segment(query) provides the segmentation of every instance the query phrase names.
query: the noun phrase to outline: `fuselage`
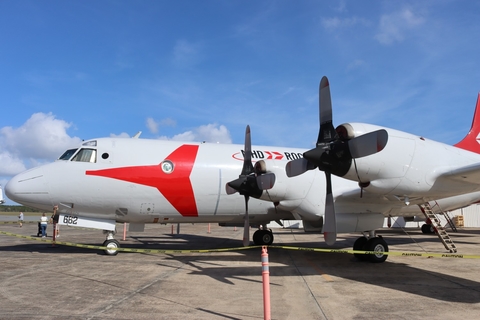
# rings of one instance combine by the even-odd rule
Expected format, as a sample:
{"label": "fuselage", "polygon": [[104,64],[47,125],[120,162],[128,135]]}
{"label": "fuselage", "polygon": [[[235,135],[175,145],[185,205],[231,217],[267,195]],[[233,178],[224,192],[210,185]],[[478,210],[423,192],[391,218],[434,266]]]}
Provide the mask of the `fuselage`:
{"label": "fuselage", "polygon": [[[84,142],[80,147],[69,150],[55,162],[28,170],[12,178],[5,188],[7,196],[14,201],[49,212],[54,205],[58,205],[60,212],[95,218],[113,219],[119,222],[148,223],[195,222],[237,223],[242,221],[245,210],[245,200],[241,194],[226,195],[225,184],[239,177],[242,168],[243,156],[243,145],[181,142],[145,139],[101,138]],[[415,215],[421,213],[416,205],[433,200],[443,201],[449,210],[465,206],[480,200],[479,184],[452,183],[446,184],[438,183],[437,177],[457,168],[480,162],[480,155],[471,152],[385,127],[388,132],[388,143],[383,151],[353,161],[349,170],[343,177],[333,177],[332,183],[337,213],[341,215],[355,215],[355,226],[362,216]],[[301,158],[305,149],[262,146],[252,146],[252,161],[265,160],[267,171],[275,174],[276,182],[272,189],[264,191],[259,199],[250,199],[249,212],[252,224],[261,224],[275,220],[299,218],[308,221],[318,221],[323,215],[325,196],[325,176],[320,170],[311,170],[300,176],[288,178],[285,173],[285,166],[288,161]],[[352,137],[376,130],[381,127],[365,124],[353,123],[348,125]],[[358,182],[368,183],[361,192]]]}
{"label": "fuselage", "polygon": [[[226,183],[238,177],[241,170],[243,158],[242,145],[233,145],[202,143],[183,143],[160,140],[110,138],[102,138],[85,142],[80,148],[70,150],[69,155],[52,163],[29,170],[14,177],[6,187],[8,197],[17,202],[43,210],[50,210],[55,205],[59,205],[60,210],[79,215],[133,222],[227,222],[241,219],[245,211],[244,197],[237,194],[228,196],[225,191]],[[255,147],[252,154],[253,162],[264,158],[277,172],[282,172],[287,161],[300,156],[303,150],[266,147]],[[291,213],[275,207],[272,202],[252,199],[249,206],[253,222],[257,219],[261,221],[292,218]],[[312,183],[314,174],[301,177],[296,181],[302,188],[280,181],[279,186],[285,185],[285,199],[301,202]],[[268,197],[266,193],[261,197]]]}

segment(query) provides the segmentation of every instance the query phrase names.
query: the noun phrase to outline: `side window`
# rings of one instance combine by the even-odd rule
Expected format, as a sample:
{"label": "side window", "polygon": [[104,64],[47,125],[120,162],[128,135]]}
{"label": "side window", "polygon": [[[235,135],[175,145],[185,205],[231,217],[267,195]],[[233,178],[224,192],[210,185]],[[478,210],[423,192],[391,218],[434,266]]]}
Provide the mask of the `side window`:
{"label": "side window", "polygon": [[94,149],[81,149],[75,156],[72,160],[73,161],[86,162],[90,162],[95,163],[96,161],[96,150]]}
{"label": "side window", "polygon": [[59,160],[69,160],[72,156],[77,150],[78,149],[70,149],[66,151],[65,151],[63,155],[59,157]]}

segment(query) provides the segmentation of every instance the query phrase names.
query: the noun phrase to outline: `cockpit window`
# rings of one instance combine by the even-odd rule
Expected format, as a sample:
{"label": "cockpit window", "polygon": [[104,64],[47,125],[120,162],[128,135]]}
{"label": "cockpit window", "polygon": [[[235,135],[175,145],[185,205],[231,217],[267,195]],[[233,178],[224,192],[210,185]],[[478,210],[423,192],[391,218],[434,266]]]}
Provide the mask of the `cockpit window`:
{"label": "cockpit window", "polygon": [[69,160],[72,156],[78,149],[70,149],[66,151],[65,151],[63,155],[59,157],[59,160]]}
{"label": "cockpit window", "polygon": [[72,160],[73,161],[86,162],[90,162],[95,163],[96,161],[96,150],[94,149],[81,149],[75,156]]}

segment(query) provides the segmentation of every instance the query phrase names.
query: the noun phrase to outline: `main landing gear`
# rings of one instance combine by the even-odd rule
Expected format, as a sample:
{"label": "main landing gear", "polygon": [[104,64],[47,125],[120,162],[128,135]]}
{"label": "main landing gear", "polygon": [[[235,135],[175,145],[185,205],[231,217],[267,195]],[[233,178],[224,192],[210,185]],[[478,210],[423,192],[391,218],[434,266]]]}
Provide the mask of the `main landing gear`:
{"label": "main landing gear", "polygon": [[383,253],[388,252],[388,246],[381,236],[375,236],[375,232],[370,232],[369,238],[363,236],[358,238],[354,243],[353,250],[364,251],[369,251],[376,252],[373,254],[363,254],[355,253],[354,255],[358,260],[363,261],[369,261],[375,263],[383,263],[387,258],[389,256]]}
{"label": "main landing gear", "polygon": [[107,234],[106,239],[102,245],[103,246],[108,248],[110,249],[105,249],[104,252],[106,255],[110,255],[113,256],[118,254],[118,252],[116,249],[120,247],[120,243],[116,240],[114,238],[115,231],[108,231],[104,230],[104,234],[105,232]]}
{"label": "main landing gear", "polygon": [[435,230],[432,224],[430,223],[426,223],[422,225],[421,230],[423,234],[431,234],[435,233]]}
{"label": "main landing gear", "polygon": [[269,229],[263,228],[254,232],[253,237],[253,241],[255,245],[269,245],[273,243],[274,237],[272,231]]}

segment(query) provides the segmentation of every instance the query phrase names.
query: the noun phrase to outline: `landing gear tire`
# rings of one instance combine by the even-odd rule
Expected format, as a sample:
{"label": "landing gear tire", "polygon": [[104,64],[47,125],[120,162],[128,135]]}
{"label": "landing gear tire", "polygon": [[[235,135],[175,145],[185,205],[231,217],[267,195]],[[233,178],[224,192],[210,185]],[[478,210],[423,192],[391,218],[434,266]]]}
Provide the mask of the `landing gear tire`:
{"label": "landing gear tire", "polygon": [[266,230],[262,229],[262,230],[256,230],[253,236],[253,240],[255,245],[269,245],[273,243],[274,238],[273,234],[270,230]]}
{"label": "landing gear tire", "polygon": [[434,233],[434,230],[431,224],[423,224],[421,228],[422,233],[426,234],[430,234]]}
{"label": "landing gear tire", "polygon": [[375,237],[370,239],[369,239],[366,244],[366,250],[369,251],[375,252],[375,254],[368,254],[368,258],[371,262],[376,263],[381,263],[385,261],[387,258],[389,256],[383,253],[388,252],[388,246],[386,242],[380,237]]}
{"label": "landing gear tire", "polygon": [[120,245],[118,241],[114,239],[107,239],[109,240],[105,240],[102,246],[109,248],[112,248],[110,249],[105,249],[104,252],[107,256],[108,255],[114,256],[118,254],[118,251],[114,249],[116,249],[120,247]]}
{"label": "landing gear tire", "polygon": [[[362,236],[363,237],[359,237],[355,242],[353,246],[353,250],[363,251],[364,249],[366,252],[366,245],[368,241],[368,239],[367,238]],[[365,254],[355,253],[354,252],[354,256],[360,261],[365,261],[369,259],[368,255]]]}

